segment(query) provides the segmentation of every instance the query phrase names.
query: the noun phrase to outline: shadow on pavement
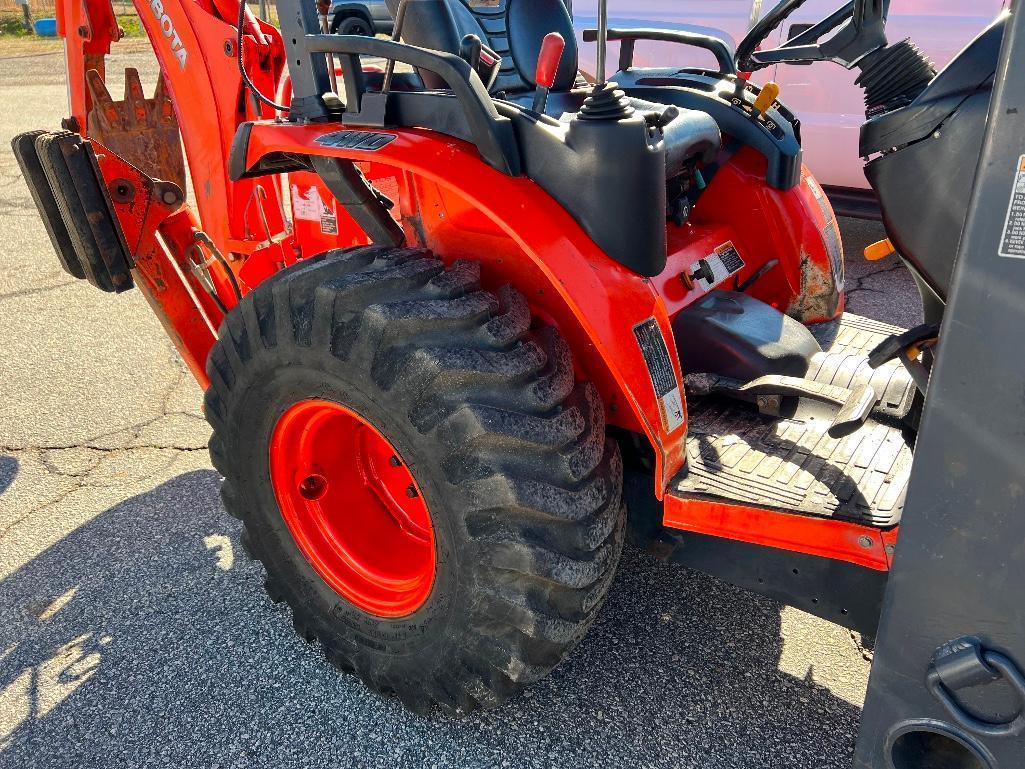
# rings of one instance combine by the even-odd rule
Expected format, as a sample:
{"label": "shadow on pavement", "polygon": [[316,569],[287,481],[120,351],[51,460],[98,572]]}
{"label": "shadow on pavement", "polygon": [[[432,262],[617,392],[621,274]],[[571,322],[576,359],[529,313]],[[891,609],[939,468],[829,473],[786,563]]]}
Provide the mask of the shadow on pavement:
{"label": "shadow on pavement", "polygon": [[627,551],[610,602],[583,645],[548,679],[499,711],[461,719],[419,718],[373,696],[353,678],[333,671],[319,653],[293,636],[287,611],[272,605],[262,591],[262,571],[241,553],[238,525],[221,510],[213,471],[186,474],[104,512],[0,583],[0,767],[172,766],[319,767],[533,766],[805,767],[849,766],[860,710],[815,684],[778,671],[781,649],[779,605],[699,575]]}
{"label": "shadow on pavement", "polygon": [[0,455],[0,494],[7,490],[13,482],[18,471],[19,465],[18,461],[13,457],[4,455]]}

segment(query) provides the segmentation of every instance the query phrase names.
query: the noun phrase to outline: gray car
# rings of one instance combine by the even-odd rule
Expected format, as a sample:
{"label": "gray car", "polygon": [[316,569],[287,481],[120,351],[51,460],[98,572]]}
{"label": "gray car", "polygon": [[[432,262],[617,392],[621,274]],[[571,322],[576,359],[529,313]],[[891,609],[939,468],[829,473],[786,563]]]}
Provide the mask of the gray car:
{"label": "gray car", "polygon": [[331,32],[339,34],[365,35],[372,36],[380,33],[391,34],[394,21],[385,0],[334,0],[329,11],[330,27]]}

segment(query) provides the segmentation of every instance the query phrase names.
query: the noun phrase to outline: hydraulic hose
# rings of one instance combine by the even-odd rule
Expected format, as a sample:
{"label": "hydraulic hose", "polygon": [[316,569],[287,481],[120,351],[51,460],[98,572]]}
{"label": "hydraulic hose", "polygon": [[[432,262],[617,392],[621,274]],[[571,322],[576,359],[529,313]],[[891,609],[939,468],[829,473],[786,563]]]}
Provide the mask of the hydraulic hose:
{"label": "hydraulic hose", "polygon": [[237,22],[236,53],[239,72],[243,83],[253,94],[258,101],[278,111],[288,112],[290,107],[275,102],[262,94],[258,87],[251,81],[245,68],[243,57],[243,29],[248,20],[252,26],[257,26],[254,18],[247,19],[247,14],[251,15],[247,6],[246,0],[240,0]]}

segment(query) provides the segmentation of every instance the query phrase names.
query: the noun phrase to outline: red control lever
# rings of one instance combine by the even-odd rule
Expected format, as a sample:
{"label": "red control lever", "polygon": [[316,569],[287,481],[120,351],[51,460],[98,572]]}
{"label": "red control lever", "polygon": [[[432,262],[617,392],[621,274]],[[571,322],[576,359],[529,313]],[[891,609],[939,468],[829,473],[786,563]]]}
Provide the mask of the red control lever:
{"label": "red control lever", "polygon": [[566,42],[562,35],[554,31],[544,37],[537,64],[535,81],[537,85],[533,105],[533,111],[543,114],[549,93],[555,82],[562,56],[566,46]]}

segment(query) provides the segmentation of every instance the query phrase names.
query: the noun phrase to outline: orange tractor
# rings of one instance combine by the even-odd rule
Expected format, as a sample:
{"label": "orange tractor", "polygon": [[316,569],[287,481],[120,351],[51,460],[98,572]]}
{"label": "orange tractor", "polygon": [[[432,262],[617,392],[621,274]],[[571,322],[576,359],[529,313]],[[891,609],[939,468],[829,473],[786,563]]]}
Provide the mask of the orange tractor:
{"label": "orange tractor", "polygon": [[[939,76],[908,41],[887,45],[884,2],[856,0],[777,50],[758,47],[801,1],[785,0],[738,46],[693,32],[607,29],[605,11],[585,38],[600,46],[595,83],[580,75],[571,18],[562,0],[402,0],[393,40],[324,34],[317,6],[307,0],[278,0],[279,30],[231,0],[154,0],[136,5],[161,67],[156,93],[148,98],[130,69],[123,101],[107,93],[104,58],[120,35],[108,0],[58,0],[59,29],[66,43],[71,112],[62,131],[19,135],[16,153],[64,269],[108,292],[140,288],[203,389],[225,508],[244,522],[244,545],[266,568],[269,595],[290,605],[299,634],[319,641],[330,661],[417,711],[437,705],[453,713],[496,705],[548,673],[584,635],[606,597],[628,531],[637,544],[851,627],[874,632],[896,544],[922,399],[958,242],[938,227],[922,245],[910,226],[936,190],[902,191],[893,169],[923,162],[920,139],[954,115],[962,129],[956,138],[930,139],[932,156],[977,161],[982,128],[971,101],[943,101],[961,69],[986,65],[997,25]],[[776,86],[756,88],[744,74],[775,62],[825,60],[860,68],[873,128],[864,139],[893,244],[913,271],[927,300],[927,325],[909,332],[844,312],[844,262],[837,222],[822,189],[802,163],[799,120],[779,100]],[[709,51],[715,68],[635,69],[632,51],[651,39]],[[619,41],[619,71],[605,79],[607,41]],[[964,199],[947,224],[960,230]]]}

